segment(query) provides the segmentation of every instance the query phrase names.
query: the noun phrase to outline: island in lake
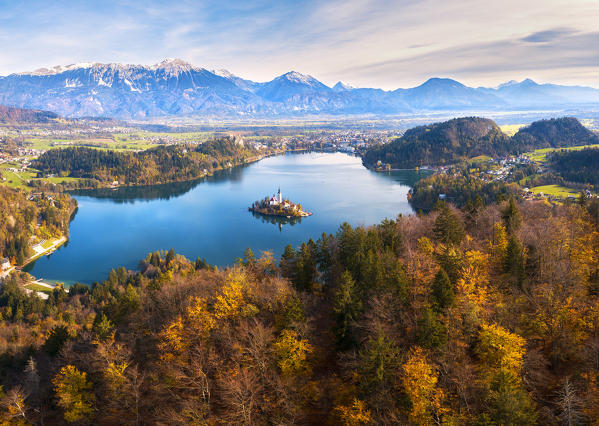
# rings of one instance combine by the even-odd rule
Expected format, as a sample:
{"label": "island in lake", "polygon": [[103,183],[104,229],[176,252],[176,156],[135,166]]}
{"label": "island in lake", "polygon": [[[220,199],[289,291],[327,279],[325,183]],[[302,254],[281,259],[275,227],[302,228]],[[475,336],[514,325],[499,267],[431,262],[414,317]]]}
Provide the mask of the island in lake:
{"label": "island in lake", "polygon": [[297,204],[287,199],[283,199],[280,188],[279,187],[277,194],[270,197],[266,196],[263,200],[255,201],[256,202],[248,209],[253,212],[271,216],[278,216],[290,218],[293,217],[305,217],[310,216],[313,214],[303,210],[301,204]]}

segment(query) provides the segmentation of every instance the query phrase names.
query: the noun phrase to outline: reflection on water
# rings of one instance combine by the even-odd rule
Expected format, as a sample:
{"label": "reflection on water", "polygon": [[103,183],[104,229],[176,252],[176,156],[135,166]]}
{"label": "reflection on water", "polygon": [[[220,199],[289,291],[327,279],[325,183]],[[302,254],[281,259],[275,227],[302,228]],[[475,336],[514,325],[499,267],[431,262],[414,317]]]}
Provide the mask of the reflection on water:
{"label": "reflection on water", "polygon": [[101,199],[109,199],[116,203],[131,203],[135,201],[144,200],[148,201],[157,199],[164,200],[169,200],[181,196],[194,188],[201,183],[208,184],[221,182],[224,178],[233,182],[238,181],[242,178],[243,170],[249,165],[244,165],[229,169],[216,171],[213,175],[189,181],[168,183],[164,184],[144,186],[124,186],[113,188],[106,188],[75,190],[68,192],[73,196],[88,196]]}
{"label": "reflection on water", "polygon": [[[414,182],[427,173],[411,171],[373,172],[364,168],[359,158],[340,153],[301,153],[273,157],[245,166],[219,172],[200,180],[147,187],[126,187],[74,192],[79,208],[71,223],[69,242],[49,256],[40,258],[29,267],[31,273],[40,278],[63,281],[68,284],[77,281],[88,284],[105,279],[111,269],[122,266],[135,270],[139,261],[152,251],[173,249],[190,259],[205,258],[207,262],[221,266],[230,264],[250,246],[256,254],[269,249],[278,257],[288,243],[297,246],[311,238],[318,239],[324,232],[333,234],[344,221],[354,225],[367,225],[413,212],[407,201],[407,192]],[[301,204],[314,215],[306,218],[285,218],[253,214],[247,209],[254,201],[275,192],[279,186],[284,196]]]}
{"label": "reflection on water", "polygon": [[302,220],[302,217],[290,217],[276,216],[266,215],[253,211],[249,211],[253,216],[264,223],[269,223],[275,225],[282,231],[284,225],[288,225],[293,226],[297,224],[301,224]]}

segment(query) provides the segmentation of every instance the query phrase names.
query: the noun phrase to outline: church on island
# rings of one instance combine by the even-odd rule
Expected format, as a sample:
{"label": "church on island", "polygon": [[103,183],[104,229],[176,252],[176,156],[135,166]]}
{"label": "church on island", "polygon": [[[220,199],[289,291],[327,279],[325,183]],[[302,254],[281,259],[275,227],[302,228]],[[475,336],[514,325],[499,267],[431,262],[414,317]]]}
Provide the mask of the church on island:
{"label": "church on island", "polygon": [[283,205],[283,201],[282,194],[280,188],[279,188],[277,194],[272,196],[269,201],[269,205],[272,206],[276,206]]}
{"label": "church on island", "polygon": [[312,213],[303,210],[301,204],[297,204],[287,199],[283,198],[280,187],[277,193],[271,197],[266,197],[262,200],[254,202],[254,204],[248,209],[251,211],[267,215],[291,217],[303,217],[310,216]]}

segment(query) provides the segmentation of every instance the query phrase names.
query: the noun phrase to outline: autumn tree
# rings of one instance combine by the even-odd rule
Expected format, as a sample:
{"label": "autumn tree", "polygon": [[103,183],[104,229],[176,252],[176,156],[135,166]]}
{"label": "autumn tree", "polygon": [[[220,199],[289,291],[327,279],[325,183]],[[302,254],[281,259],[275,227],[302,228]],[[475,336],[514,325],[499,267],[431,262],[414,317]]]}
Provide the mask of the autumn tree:
{"label": "autumn tree", "polygon": [[94,407],[95,397],[92,391],[92,385],[87,379],[87,374],[78,370],[74,365],[68,365],[63,367],[53,380],[54,388],[58,401],[58,405],[64,410],[64,419],[69,422],[76,422],[92,418],[94,411]]}
{"label": "autumn tree", "polygon": [[335,423],[345,426],[352,426],[367,425],[371,423],[371,413],[368,409],[365,402],[355,398],[351,404],[347,405],[340,405],[334,408],[334,413]]}
{"label": "autumn tree", "polygon": [[411,405],[409,416],[411,422],[418,425],[426,425],[439,424],[441,420],[442,412],[443,391],[437,387],[438,379],[438,374],[434,367],[430,364],[422,349],[414,346],[411,350],[407,360],[403,366],[402,383],[404,390],[410,401]]}
{"label": "autumn tree", "polygon": [[307,340],[299,337],[297,332],[293,330],[283,330],[278,339],[274,342],[273,346],[278,358],[278,364],[281,371],[284,375],[290,376],[304,373],[309,371],[308,356],[312,351],[312,347]]}

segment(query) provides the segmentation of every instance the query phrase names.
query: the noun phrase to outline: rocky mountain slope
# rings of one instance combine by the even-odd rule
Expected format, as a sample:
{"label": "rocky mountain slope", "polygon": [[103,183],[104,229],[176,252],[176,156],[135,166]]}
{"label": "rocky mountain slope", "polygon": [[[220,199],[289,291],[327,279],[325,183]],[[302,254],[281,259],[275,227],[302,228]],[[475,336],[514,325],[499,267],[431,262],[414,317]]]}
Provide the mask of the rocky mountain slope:
{"label": "rocky mountain slope", "polygon": [[225,70],[212,71],[192,65],[177,58],[149,66],[116,64],[87,63],[56,67],[0,77],[0,104],[16,107],[48,110],[67,117],[104,116],[128,119],[139,119],[164,116],[272,117],[323,113],[330,114],[394,114],[446,110],[502,110],[547,107],[599,106],[599,90],[586,87],[537,84],[531,80],[507,83],[496,88],[471,88],[451,79],[431,78],[418,87],[389,91],[373,88],[355,88],[341,82],[331,88],[311,76],[292,71],[264,83],[255,82],[232,74]]}

